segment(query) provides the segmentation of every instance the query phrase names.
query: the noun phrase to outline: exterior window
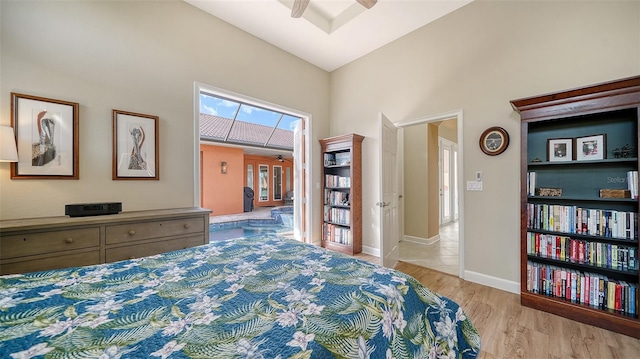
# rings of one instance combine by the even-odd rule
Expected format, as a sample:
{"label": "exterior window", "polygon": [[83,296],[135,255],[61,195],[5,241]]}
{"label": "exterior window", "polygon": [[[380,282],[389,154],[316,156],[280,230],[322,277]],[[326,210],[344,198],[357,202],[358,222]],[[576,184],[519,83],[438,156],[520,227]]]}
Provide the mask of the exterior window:
{"label": "exterior window", "polygon": [[268,201],[269,197],[269,171],[267,165],[259,165],[259,201]]}
{"label": "exterior window", "polygon": [[253,164],[248,164],[247,167],[247,187],[251,188],[252,190],[254,189],[253,172]]}
{"label": "exterior window", "polygon": [[274,178],[273,183],[274,201],[282,200],[282,167],[280,166],[273,166]]}

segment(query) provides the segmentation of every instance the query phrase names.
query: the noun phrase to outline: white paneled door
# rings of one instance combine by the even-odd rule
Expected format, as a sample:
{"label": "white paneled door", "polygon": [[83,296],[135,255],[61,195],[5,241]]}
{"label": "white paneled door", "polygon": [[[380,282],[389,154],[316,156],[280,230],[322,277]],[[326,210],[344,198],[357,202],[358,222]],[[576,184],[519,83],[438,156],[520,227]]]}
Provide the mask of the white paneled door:
{"label": "white paneled door", "polygon": [[379,119],[380,135],[379,161],[380,165],[380,195],[378,204],[380,216],[379,222],[381,239],[380,241],[382,261],[383,266],[391,268],[395,267],[399,257],[398,195],[397,176],[398,172],[397,163],[397,128],[384,114],[380,113]]}

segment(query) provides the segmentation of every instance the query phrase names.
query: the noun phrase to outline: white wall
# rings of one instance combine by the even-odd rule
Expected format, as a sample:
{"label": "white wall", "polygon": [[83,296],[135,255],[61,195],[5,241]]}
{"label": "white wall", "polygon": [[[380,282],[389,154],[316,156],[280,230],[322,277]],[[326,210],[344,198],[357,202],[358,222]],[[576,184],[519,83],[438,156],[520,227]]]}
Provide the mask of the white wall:
{"label": "white wall", "polygon": [[[423,118],[460,109],[464,110],[463,133],[463,181],[471,180],[475,171],[483,171],[485,189],[481,192],[466,192],[464,214],[465,244],[465,270],[514,284],[519,283],[519,192],[520,120],[509,104],[511,100],[640,74],[640,2],[554,1],[475,1],[470,4],[386,46],[331,73],[331,135],[356,132],[366,137],[363,143],[363,184],[364,246],[378,247],[378,174],[378,113],[383,112],[394,122]],[[505,153],[494,157],[484,155],[478,147],[478,138],[485,129],[495,125],[503,126],[509,133],[512,141]]]}
{"label": "white wall", "polygon": [[[312,113],[314,157],[319,153],[318,139],[328,136],[328,73],[183,2],[176,0],[154,2],[122,1],[57,1],[27,2],[1,1],[0,124],[10,124],[10,92],[16,92],[80,103],[80,179],[76,181],[64,180],[10,180],[8,163],[0,163],[0,219],[64,215],[64,205],[77,202],[122,201],[125,210],[183,207],[193,205],[194,151],[194,81],[217,87],[307,113]],[[160,150],[160,181],[111,181],[111,144],[112,108],[159,116]],[[313,207],[314,217],[319,217],[319,208]]]}

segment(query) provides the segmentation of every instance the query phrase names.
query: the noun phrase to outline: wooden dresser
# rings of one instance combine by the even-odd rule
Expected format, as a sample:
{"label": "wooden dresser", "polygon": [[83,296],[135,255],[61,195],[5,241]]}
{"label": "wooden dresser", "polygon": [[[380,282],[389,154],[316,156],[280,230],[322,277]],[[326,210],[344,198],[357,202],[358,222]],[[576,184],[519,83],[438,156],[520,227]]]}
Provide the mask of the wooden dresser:
{"label": "wooden dresser", "polygon": [[200,208],[173,209],[125,212],[113,215],[82,217],[53,217],[0,221],[0,274],[20,273],[96,264],[147,256],[209,243],[209,210]]}

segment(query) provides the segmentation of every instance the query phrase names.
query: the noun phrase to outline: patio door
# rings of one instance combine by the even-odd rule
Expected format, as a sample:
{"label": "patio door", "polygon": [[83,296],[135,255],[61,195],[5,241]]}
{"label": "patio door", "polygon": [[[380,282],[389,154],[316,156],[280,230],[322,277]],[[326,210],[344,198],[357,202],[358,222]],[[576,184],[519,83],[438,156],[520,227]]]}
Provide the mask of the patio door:
{"label": "patio door", "polygon": [[295,127],[294,132],[293,174],[294,174],[293,204],[294,210],[294,237],[301,242],[311,242],[308,234],[307,225],[307,210],[306,187],[307,171],[306,158],[307,154],[306,147],[306,119],[302,118]]}

